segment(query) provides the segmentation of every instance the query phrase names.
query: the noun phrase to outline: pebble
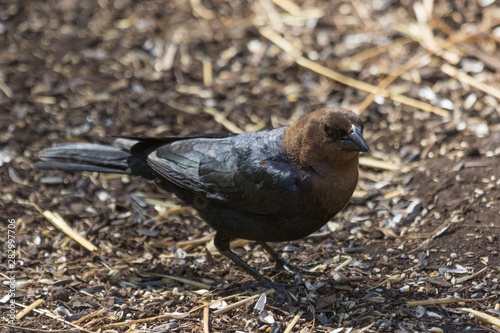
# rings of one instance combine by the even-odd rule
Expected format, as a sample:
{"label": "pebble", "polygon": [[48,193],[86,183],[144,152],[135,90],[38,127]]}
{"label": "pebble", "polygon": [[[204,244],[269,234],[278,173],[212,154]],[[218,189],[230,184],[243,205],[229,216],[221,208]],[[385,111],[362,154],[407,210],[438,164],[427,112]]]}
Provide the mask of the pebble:
{"label": "pebble", "polygon": [[432,88],[431,88],[427,86],[423,86],[419,91],[419,96],[422,98],[424,98],[431,101],[436,99],[436,95]]}
{"label": "pebble", "polygon": [[441,108],[448,110],[454,110],[454,104],[451,100],[447,99],[441,99],[438,104]]}
{"label": "pebble", "polygon": [[483,71],[484,67],[484,63],[482,61],[474,59],[467,58],[463,58],[461,61],[462,69],[467,72],[475,73],[479,73]]}
{"label": "pebble", "polygon": [[10,148],[7,147],[1,150],[0,151],[0,167],[5,164],[9,163],[15,156],[16,155],[14,150]]}
{"label": "pebble", "polygon": [[416,318],[421,318],[425,315],[426,311],[426,308],[423,306],[419,305],[419,307],[418,305],[415,311],[415,314]]}
{"label": "pebble", "polygon": [[468,110],[472,108],[476,102],[477,100],[477,95],[473,93],[467,96],[463,104],[464,109]]}
{"label": "pebble", "polygon": [[408,285],[406,285],[404,286],[399,289],[401,293],[402,292],[408,292],[410,290],[410,286]]}
{"label": "pebble", "polygon": [[483,138],[487,137],[489,133],[489,129],[487,124],[485,123],[479,123],[472,127],[475,133],[479,138]]}
{"label": "pebble", "polygon": [[40,183],[45,184],[53,185],[55,184],[59,184],[63,183],[63,179],[61,177],[53,176],[54,177],[48,176],[44,176],[39,179]]}
{"label": "pebble", "polygon": [[96,194],[100,201],[108,201],[110,198],[110,196],[108,192],[103,190],[98,190]]}

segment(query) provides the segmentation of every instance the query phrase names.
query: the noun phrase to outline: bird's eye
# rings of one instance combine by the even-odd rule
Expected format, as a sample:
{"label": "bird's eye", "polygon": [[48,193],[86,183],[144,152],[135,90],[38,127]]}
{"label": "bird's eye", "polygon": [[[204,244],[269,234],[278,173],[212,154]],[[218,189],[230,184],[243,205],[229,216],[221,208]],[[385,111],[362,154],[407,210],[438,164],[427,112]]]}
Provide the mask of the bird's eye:
{"label": "bird's eye", "polygon": [[326,122],[323,126],[323,132],[324,130],[325,134],[330,135],[332,133],[332,129],[330,125],[327,123]]}

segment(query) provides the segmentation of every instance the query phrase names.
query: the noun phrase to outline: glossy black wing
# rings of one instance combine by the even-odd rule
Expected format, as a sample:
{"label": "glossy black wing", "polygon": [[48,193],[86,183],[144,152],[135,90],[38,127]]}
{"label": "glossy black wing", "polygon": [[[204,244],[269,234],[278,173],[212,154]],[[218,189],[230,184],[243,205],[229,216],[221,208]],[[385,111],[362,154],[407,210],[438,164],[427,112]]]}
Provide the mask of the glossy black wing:
{"label": "glossy black wing", "polygon": [[243,212],[254,214],[278,214],[286,210],[290,203],[298,198],[298,190],[299,174],[298,170],[287,162],[281,143],[283,129],[278,129],[267,131],[249,133],[222,138],[200,138],[177,141],[159,147],[148,155],[147,162],[156,173],[170,182],[184,189],[204,196],[211,202],[221,204]]}

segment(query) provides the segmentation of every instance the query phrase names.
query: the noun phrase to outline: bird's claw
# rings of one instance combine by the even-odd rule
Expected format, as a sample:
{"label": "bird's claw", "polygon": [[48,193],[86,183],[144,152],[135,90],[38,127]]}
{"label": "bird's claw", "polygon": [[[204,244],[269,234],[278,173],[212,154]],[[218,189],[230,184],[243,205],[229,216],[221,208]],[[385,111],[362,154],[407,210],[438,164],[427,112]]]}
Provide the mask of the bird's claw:
{"label": "bird's claw", "polygon": [[309,268],[314,267],[320,265],[320,263],[312,263],[301,265],[296,264],[288,262],[284,260],[282,261],[284,262],[277,262],[276,264],[276,268],[285,271],[285,273],[292,275],[294,275],[300,272],[308,275],[319,276],[325,275],[326,273],[322,271],[318,271],[309,269]]}

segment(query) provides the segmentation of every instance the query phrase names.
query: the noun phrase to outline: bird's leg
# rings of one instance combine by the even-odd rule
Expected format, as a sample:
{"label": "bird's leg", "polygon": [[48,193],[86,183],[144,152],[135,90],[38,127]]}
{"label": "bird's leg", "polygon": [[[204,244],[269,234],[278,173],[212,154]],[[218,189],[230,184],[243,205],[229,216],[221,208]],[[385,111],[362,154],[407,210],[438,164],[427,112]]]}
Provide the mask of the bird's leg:
{"label": "bird's leg", "polygon": [[306,268],[312,267],[318,265],[318,263],[312,263],[304,265],[299,265],[292,263],[288,262],[278,254],[275,250],[270,247],[267,243],[261,241],[257,243],[273,258],[276,263],[276,266],[281,269],[290,274],[295,274],[297,271],[313,275],[324,275],[324,272],[313,271]]}
{"label": "bird's leg", "polygon": [[263,276],[256,270],[252,267],[230,250],[230,240],[232,239],[221,235],[217,233],[214,239],[214,244],[218,251],[237,265],[257,280],[261,284],[267,287],[276,289],[276,285],[271,282],[270,280]]}

